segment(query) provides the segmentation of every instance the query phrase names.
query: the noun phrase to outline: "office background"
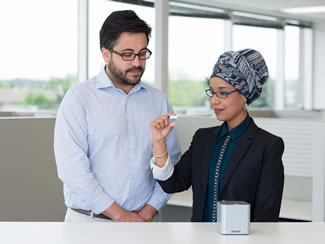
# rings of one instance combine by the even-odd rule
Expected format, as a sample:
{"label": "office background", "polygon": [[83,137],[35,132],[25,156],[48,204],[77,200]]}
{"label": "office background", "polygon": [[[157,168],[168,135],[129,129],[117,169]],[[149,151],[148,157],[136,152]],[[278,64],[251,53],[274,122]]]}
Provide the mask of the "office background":
{"label": "office background", "polygon": [[[99,47],[98,32],[102,23],[109,13],[118,9],[133,9],[153,27],[153,35],[149,45],[154,54],[148,61],[143,81],[152,84],[167,93],[172,104],[180,116],[178,131],[184,152],[196,128],[217,124],[204,93],[213,64],[224,50],[235,50],[249,47],[257,49],[264,55],[270,70],[270,79],[259,104],[253,108],[249,108],[251,115],[256,118],[257,124],[285,138],[286,148],[284,159],[286,174],[284,198],[285,202],[282,217],[286,219],[324,221],[325,201],[325,153],[325,133],[324,94],[325,18],[325,14],[289,14],[279,11],[283,8],[325,5],[324,1],[275,1],[271,4],[267,1],[215,1],[116,1],[98,0],[42,1],[38,0],[22,1],[15,0],[0,2],[0,27],[1,33],[0,54],[0,156],[0,221],[62,221],[65,211],[61,184],[57,177],[53,149],[53,131],[57,106],[68,88],[95,75],[103,65]],[[167,207],[162,210],[162,221],[189,220],[190,193],[174,197]]]}

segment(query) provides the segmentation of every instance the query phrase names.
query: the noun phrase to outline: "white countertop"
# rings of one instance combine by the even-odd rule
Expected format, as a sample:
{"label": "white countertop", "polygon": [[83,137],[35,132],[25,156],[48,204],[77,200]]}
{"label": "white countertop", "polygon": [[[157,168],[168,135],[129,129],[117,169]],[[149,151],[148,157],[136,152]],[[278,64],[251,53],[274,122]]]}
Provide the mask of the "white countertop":
{"label": "white countertop", "polygon": [[325,244],[325,222],[297,223],[251,223],[251,233],[248,235],[222,235],[217,232],[216,223],[106,223],[102,222],[74,223],[52,222],[0,222],[0,243],[7,244],[58,244],[62,243],[71,244],[93,244],[110,243],[127,244],[131,243],[152,244],[169,244],[177,243],[192,244],[196,243],[203,244],[214,243],[243,244],[247,243],[252,244],[298,244],[302,243]]}

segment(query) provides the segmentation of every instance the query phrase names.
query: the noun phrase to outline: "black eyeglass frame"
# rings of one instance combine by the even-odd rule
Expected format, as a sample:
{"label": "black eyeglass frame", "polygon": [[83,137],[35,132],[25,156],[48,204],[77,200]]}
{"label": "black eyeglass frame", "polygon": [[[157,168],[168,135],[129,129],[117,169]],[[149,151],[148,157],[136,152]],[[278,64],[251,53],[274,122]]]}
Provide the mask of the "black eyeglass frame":
{"label": "black eyeglass frame", "polygon": [[[142,50],[138,53],[131,52],[127,52],[121,53],[116,51],[112,49],[108,49],[112,52],[118,55],[123,59],[121,60],[128,61],[133,61],[136,57],[137,55],[140,60],[145,60],[149,59],[152,54],[152,53],[153,52],[148,49],[144,49]],[[141,58],[141,54],[145,52],[146,54],[145,58]],[[126,55],[133,55],[131,59],[131,56],[130,58],[126,58],[125,54]]]}
{"label": "black eyeglass frame", "polygon": [[219,98],[224,99],[226,98],[231,94],[235,92],[236,92],[240,91],[236,89],[234,90],[229,92],[223,91],[214,91],[210,88],[208,89],[206,89],[205,92],[207,96],[211,98],[215,95]]}

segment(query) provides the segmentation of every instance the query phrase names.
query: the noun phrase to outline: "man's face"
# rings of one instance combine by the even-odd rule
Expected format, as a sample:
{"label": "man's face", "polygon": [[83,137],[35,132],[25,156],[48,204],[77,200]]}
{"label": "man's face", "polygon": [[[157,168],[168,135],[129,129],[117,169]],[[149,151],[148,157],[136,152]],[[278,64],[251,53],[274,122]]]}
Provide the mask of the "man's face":
{"label": "man's face", "polygon": [[113,49],[116,52],[108,50],[102,47],[102,52],[104,59],[107,64],[106,71],[116,87],[119,88],[132,87],[139,83],[145,69],[146,60],[140,60],[137,55],[134,60],[128,61],[123,60],[121,56],[114,52],[122,53],[138,53],[145,50],[147,47],[147,36],[143,33],[133,33],[124,32],[120,36],[115,45]]}

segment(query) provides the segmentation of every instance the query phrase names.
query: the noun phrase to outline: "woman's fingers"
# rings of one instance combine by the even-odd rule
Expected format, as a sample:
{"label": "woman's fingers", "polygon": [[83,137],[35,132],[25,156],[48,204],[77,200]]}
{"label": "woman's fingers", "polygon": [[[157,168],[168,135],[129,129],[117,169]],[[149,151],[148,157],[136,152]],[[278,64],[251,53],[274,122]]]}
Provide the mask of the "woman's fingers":
{"label": "woman's fingers", "polygon": [[158,133],[162,135],[160,136],[165,136],[165,134],[169,135],[168,134],[172,128],[176,126],[176,122],[172,121],[172,123],[169,119],[171,115],[172,116],[176,114],[174,113],[169,113],[158,117],[153,121],[150,124],[150,126],[154,133]]}
{"label": "woman's fingers", "polygon": [[167,127],[168,127],[168,117],[165,116],[161,116],[159,117],[152,122],[151,124],[153,127],[154,128],[159,129],[163,129]]}
{"label": "woman's fingers", "polygon": [[170,122],[169,120],[170,116],[175,115],[175,113],[169,113],[158,117],[153,121],[150,123],[150,127],[152,132],[153,139],[156,140],[160,140],[166,138],[172,129],[172,128],[176,126],[176,122]]}

